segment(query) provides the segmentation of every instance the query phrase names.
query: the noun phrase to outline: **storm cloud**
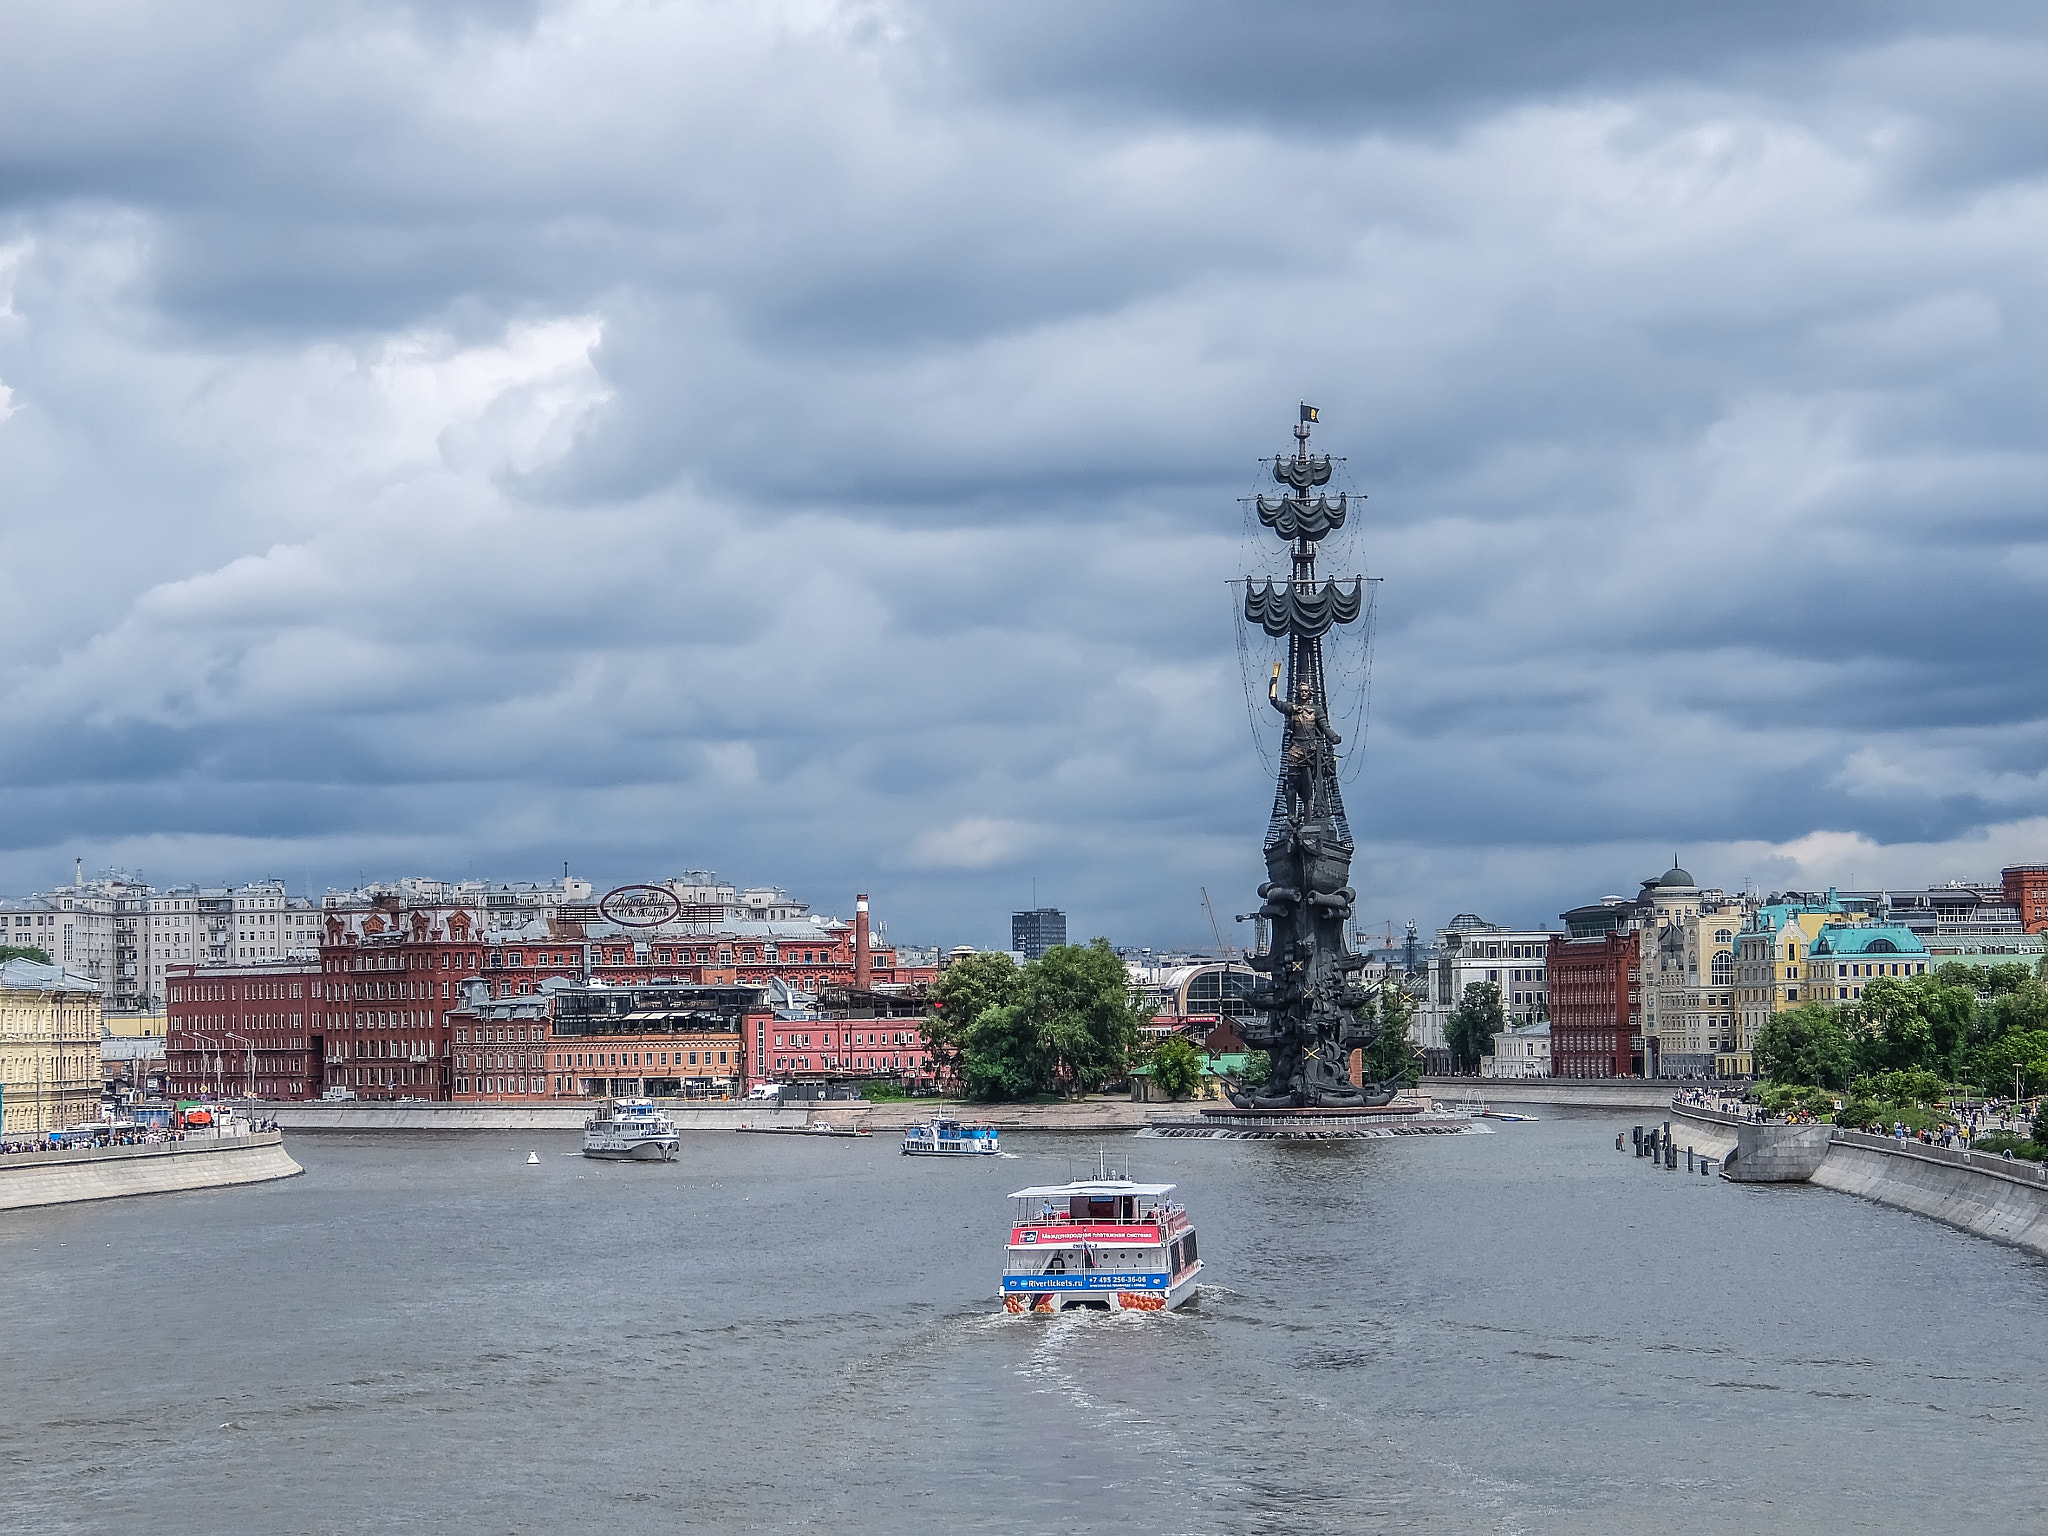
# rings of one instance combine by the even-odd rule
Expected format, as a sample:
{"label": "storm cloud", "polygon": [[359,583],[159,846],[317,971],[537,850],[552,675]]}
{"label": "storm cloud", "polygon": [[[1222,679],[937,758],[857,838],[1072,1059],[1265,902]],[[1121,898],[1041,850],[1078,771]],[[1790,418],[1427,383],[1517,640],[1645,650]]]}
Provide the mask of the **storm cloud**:
{"label": "storm cloud", "polygon": [[1275,557],[1239,506],[1305,398],[1364,505],[1329,562],[1380,577],[1372,653],[1343,655],[1362,918],[1434,924],[1460,908],[1526,923],[1656,872],[1673,851],[1715,884],[1952,879],[2048,855],[2043,390],[2048,41],[2037,6],[1726,5],[1708,11],[1622,6],[808,4],[72,7],[16,14],[0,79],[0,889],[52,884],[80,857],[170,880],[581,872],[604,884],[709,866],[844,910],[866,888],[900,940],[995,943],[1031,891],[1124,943],[1205,941],[1204,885],[1223,914],[1248,906],[1267,798],[1260,648],[1240,654],[1226,581]]}

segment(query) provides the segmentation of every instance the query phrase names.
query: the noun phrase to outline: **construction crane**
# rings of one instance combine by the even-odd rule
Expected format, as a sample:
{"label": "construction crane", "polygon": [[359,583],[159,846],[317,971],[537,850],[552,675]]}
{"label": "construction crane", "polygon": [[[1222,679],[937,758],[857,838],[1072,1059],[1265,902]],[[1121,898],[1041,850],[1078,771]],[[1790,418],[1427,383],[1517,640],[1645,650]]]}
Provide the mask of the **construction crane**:
{"label": "construction crane", "polygon": [[1208,917],[1221,958],[1227,961],[1234,959],[1233,947],[1225,943],[1221,936],[1220,927],[1205,885],[1201,888],[1202,896],[1202,905]]}

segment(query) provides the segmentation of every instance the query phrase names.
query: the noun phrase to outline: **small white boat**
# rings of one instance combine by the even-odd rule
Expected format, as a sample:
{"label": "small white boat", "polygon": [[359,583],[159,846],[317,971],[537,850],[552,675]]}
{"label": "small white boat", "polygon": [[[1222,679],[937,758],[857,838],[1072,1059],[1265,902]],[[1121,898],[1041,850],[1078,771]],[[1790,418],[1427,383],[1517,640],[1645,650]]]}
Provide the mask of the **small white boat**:
{"label": "small white boat", "polygon": [[965,1156],[994,1155],[1000,1152],[999,1134],[994,1126],[980,1124],[968,1124],[941,1118],[924,1124],[907,1127],[901,1146],[904,1155],[939,1156]]}
{"label": "small white boat", "polygon": [[651,1100],[624,1100],[601,1106],[585,1123],[583,1152],[586,1157],[620,1160],[675,1161],[678,1154],[678,1135],[673,1119],[659,1112]]}
{"label": "small white boat", "polygon": [[1000,1288],[1009,1313],[1053,1314],[1072,1309],[1156,1311],[1177,1309],[1193,1295],[1202,1269],[1195,1229],[1184,1207],[1167,1199],[1174,1184],[1140,1184],[1110,1176],[1055,1186],[1033,1186],[1010,1195],[1018,1203]]}

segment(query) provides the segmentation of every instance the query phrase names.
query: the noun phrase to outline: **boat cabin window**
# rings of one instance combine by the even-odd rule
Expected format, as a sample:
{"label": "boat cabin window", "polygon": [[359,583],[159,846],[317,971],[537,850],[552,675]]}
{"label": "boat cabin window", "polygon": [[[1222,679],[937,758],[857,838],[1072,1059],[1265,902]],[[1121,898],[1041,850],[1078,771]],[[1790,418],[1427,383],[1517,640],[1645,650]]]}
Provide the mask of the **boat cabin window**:
{"label": "boat cabin window", "polygon": [[1070,1216],[1077,1221],[1130,1221],[1135,1219],[1135,1198],[1127,1196],[1077,1196],[1070,1199]]}

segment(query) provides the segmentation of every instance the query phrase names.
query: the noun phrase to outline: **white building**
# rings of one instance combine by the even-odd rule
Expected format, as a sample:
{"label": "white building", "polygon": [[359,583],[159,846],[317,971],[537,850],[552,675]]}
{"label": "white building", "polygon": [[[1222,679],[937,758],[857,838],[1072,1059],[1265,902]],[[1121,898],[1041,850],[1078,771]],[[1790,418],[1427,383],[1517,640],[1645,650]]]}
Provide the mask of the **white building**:
{"label": "white building", "polygon": [[1493,1052],[1481,1059],[1480,1076],[1484,1078],[1524,1078],[1547,1077],[1551,1074],[1550,1026],[1547,1022],[1516,1027],[1493,1035]]}
{"label": "white building", "polygon": [[1428,968],[1428,987],[1411,1024],[1411,1037],[1420,1048],[1444,1047],[1444,1021],[1462,999],[1467,985],[1489,982],[1500,989],[1504,1011],[1512,1024],[1530,1024],[1548,1019],[1547,953],[1550,940],[1558,935],[1549,930],[1516,930],[1489,923],[1473,914],[1463,912],[1439,931],[1436,957]]}

